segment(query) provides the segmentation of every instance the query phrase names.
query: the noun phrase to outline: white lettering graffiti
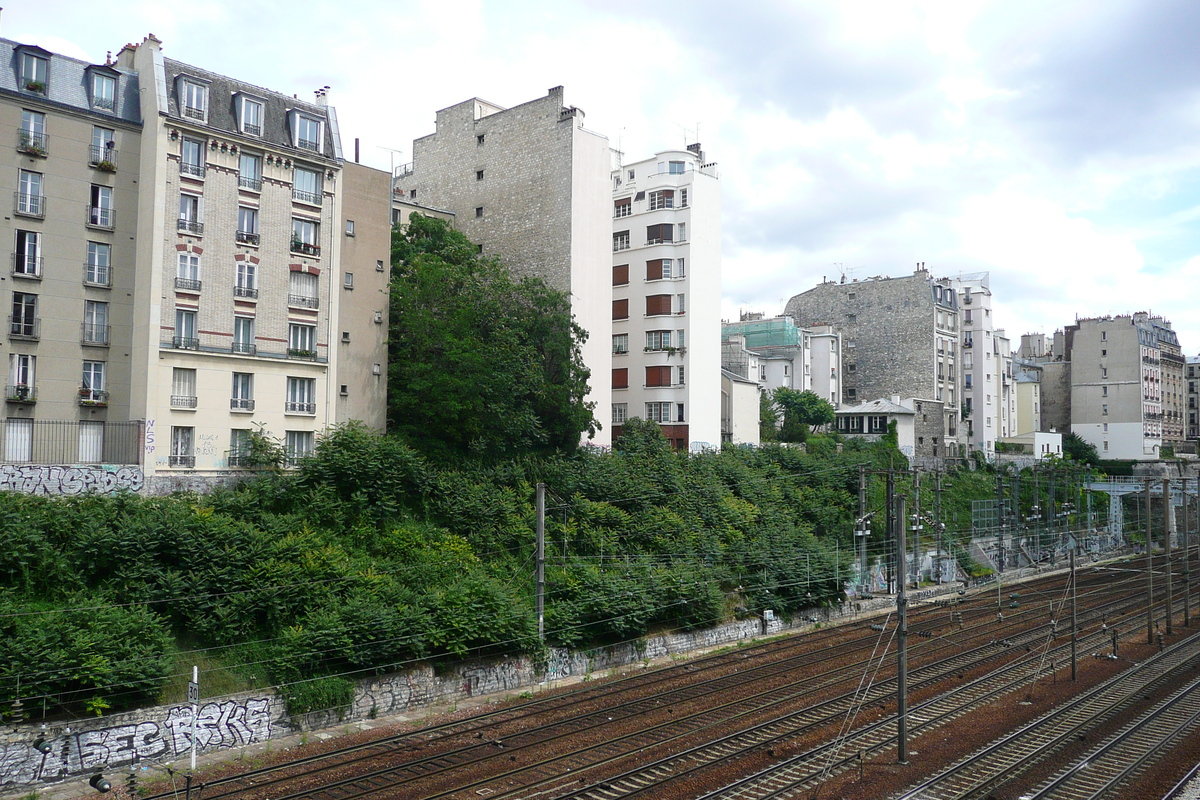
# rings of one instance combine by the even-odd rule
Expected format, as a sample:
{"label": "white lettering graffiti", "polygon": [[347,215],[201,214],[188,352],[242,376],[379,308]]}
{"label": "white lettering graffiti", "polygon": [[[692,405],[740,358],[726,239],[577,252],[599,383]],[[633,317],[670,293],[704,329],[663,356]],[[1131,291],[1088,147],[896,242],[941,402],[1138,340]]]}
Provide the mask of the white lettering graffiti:
{"label": "white lettering graffiti", "polygon": [[137,492],[144,486],[144,474],[139,466],[84,466],[0,465],[0,490],[37,495],[75,495],[92,493],[105,494],[125,490]]}

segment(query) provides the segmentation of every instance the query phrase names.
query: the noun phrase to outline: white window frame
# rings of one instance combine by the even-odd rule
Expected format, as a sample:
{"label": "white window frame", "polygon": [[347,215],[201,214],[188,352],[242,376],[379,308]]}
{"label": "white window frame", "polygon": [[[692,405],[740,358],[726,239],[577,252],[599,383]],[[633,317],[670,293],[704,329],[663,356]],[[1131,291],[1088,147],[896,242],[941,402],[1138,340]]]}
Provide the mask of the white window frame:
{"label": "white window frame", "polygon": [[288,333],[288,348],[291,350],[314,353],[316,352],[316,326],[312,325],[296,323],[290,323]]}
{"label": "white window frame", "polygon": [[612,403],[612,424],[622,424],[628,420],[628,403]]}
{"label": "white window frame", "polygon": [[240,132],[247,135],[259,137],[263,136],[263,122],[265,114],[265,103],[261,100],[240,93],[238,97],[238,123]]}
{"label": "white window frame", "polygon": [[256,354],[256,348],[254,334],[254,317],[234,316],[232,351],[252,355]]}
{"label": "white window frame", "polygon": [[627,354],[629,351],[629,337],[627,333],[623,334],[613,334],[612,339],[613,343],[612,354]]}
{"label": "white window frame", "polygon": [[93,72],[91,84],[91,106],[115,111],[117,79],[110,75],[99,72]]}
{"label": "white window frame", "polygon": [[15,231],[16,240],[13,258],[13,276],[34,277],[41,277],[42,271],[41,232],[19,229]]}
{"label": "white window frame", "polygon": [[314,435],[312,431],[286,431],[285,436],[285,449],[289,465],[293,466],[301,459],[312,455],[314,446]]}
{"label": "white window frame", "polygon": [[261,191],[262,181],[262,156],[254,153],[247,153],[243,151],[239,158],[239,187],[253,191]]}
{"label": "white window frame", "polygon": [[85,283],[100,286],[111,286],[112,278],[111,245],[103,242],[87,241],[87,260],[85,264]]}
{"label": "white window frame", "polygon": [[[291,130],[293,147],[311,152],[323,154],[324,135],[324,121],[310,114],[293,110],[291,114]],[[301,122],[310,124],[315,126],[316,139],[301,138]]]}
{"label": "white window frame", "polygon": [[28,90],[28,84],[36,82],[43,84],[42,94],[48,93],[48,83],[49,61],[46,57],[31,52],[22,52],[20,62],[20,78],[21,84],[19,88],[23,90]]}
{"label": "white window frame", "polygon": [[208,103],[208,86],[187,76],[183,76],[180,80],[179,91],[179,104],[181,117],[207,121]]}

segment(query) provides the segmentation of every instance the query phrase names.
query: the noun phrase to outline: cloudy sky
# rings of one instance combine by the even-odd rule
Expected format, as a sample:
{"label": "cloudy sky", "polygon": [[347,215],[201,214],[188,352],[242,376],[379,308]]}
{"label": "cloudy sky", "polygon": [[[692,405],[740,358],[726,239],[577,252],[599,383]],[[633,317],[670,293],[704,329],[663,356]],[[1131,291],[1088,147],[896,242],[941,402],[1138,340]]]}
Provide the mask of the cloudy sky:
{"label": "cloudy sky", "polygon": [[629,161],[697,139],[719,165],[724,189],[724,315],[734,318],[741,309],[778,313],[786,299],[827,278],[907,275],[921,261],[938,276],[990,270],[998,323],[1012,335],[1057,329],[1079,317],[1150,310],[1171,319],[1187,354],[1200,353],[1200,4],[1192,0],[1010,0],[782,2],[693,0],[687,3],[353,0],[346,2],[117,1],[18,0],[4,8],[0,35],[94,61],[153,31],[173,58],[301,97],[329,84],[347,148],[360,137],[364,162],[384,168],[411,160],[411,139],[433,132],[434,111],[476,95],[506,107],[534,99],[556,84]]}

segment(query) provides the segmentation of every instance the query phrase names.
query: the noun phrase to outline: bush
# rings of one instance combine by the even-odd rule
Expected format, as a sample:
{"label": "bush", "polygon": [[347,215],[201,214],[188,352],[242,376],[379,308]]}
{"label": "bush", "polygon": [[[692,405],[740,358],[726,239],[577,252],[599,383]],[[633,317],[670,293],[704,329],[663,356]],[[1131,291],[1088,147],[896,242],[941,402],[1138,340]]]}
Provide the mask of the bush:
{"label": "bush", "polygon": [[284,699],[288,713],[293,716],[319,711],[343,709],[354,703],[354,684],[347,679],[336,677],[326,677],[297,682],[281,687],[280,692]]}

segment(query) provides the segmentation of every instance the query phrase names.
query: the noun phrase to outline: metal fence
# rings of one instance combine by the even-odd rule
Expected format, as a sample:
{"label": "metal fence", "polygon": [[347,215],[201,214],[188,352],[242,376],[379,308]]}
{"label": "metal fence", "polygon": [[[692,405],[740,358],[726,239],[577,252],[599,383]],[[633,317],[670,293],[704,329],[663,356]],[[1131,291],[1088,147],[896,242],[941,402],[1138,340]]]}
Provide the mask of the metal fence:
{"label": "metal fence", "polygon": [[140,421],[116,422],[57,420],[36,420],[11,417],[0,421],[0,464],[48,464],[53,465],[92,464],[141,465],[144,446],[144,424]]}

